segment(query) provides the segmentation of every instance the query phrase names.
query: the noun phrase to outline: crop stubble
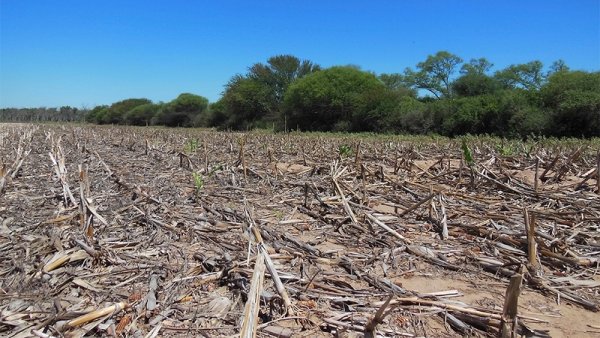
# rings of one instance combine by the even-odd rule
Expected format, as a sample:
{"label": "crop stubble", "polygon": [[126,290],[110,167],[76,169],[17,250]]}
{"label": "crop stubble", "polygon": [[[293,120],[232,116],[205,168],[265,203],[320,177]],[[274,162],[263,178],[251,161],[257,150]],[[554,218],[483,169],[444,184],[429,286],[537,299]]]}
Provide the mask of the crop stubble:
{"label": "crop stubble", "polygon": [[487,140],[471,139],[467,144],[470,161],[459,141],[430,138],[330,136],[295,134],[231,133],[182,129],[2,124],[0,128],[0,335],[16,336],[140,335],[145,336],[372,336],[490,336],[532,332],[540,336],[593,336],[600,331],[599,310],[600,198],[597,179],[600,157],[592,144],[581,143],[554,147],[535,142],[508,156]]}

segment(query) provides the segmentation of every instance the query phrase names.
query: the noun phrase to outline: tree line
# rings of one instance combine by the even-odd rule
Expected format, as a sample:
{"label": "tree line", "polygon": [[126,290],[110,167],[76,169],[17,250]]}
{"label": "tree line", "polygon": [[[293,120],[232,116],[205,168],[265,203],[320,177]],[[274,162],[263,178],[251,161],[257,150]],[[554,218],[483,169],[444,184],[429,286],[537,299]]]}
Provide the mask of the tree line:
{"label": "tree line", "polygon": [[48,108],[44,107],[38,108],[4,108],[0,109],[0,121],[9,122],[83,122],[89,110],[85,109],[81,109],[74,107],[64,106],[59,108]]}
{"label": "tree line", "polygon": [[511,65],[503,69],[493,70],[493,64],[484,57],[467,61],[447,51],[441,51],[398,73],[376,74],[351,65],[324,68],[308,60],[303,60],[291,55],[277,55],[249,67],[246,73],[234,75],[226,85],[220,99],[211,104],[202,96],[185,93],[167,103],[154,103],[147,99],[137,98],[128,99],[105,106],[98,106],[83,115],[85,120],[92,123],[112,124],[184,126],[213,127],[230,130],[245,130],[257,128],[281,130],[438,134],[452,136],[464,134],[488,134],[506,137],[525,137],[532,135],[583,137],[600,136],[600,71],[591,72],[572,70],[560,59],[547,68],[539,61]]}

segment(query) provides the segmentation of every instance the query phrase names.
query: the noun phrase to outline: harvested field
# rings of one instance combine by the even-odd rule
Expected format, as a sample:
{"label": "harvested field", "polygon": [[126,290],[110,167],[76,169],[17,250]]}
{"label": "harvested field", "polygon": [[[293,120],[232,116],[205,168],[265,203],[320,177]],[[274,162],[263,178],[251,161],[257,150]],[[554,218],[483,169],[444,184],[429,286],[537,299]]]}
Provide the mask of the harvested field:
{"label": "harvested field", "polygon": [[463,145],[459,140],[424,138],[333,136],[295,134],[229,133],[183,129],[0,124],[0,335],[13,337],[108,336],[163,337],[173,336],[314,337],[400,337],[511,336],[511,331],[528,336],[592,337],[600,335],[600,269],[600,194],[598,149],[588,142],[549,146],[539,142],[524,145],[507,156],[487,140],[472,140]]}

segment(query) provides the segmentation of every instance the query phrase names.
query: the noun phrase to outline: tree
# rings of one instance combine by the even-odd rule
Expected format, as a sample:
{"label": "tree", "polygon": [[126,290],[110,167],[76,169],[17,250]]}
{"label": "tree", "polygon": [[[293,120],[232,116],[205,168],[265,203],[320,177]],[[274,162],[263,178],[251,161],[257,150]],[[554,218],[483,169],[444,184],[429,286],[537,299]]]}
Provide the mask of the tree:
{"label": "tree", "polygon": [[77,120],[78,110],[78,108],[67,106],[63,106],[59,108],[58,112],[58,116],[54,117],[59,121],[73,121]]}
{"label": "tree", "polygon": [[475,96],[495,93],[500,87],[500,83],[496,79],[478,71],[469,71],[457,79],[452,84],[452,91],[456,96],[461,97]]}
{"label": "tree", "polygon": [[260,126],[265,126],[280,120],[283,100],[286,91],[293,82],[307,75],[320,70],[319,66],[307,60],[303,60],[291,55],[277,55],[268,59],[266,64],[258,63],[251,66],[246,75],[236,75],[227,83],[222,99],[223,114],[227,117],[227,127],[237,129],[243,129]]}
{"label": "tree", "polygon": [[543,66],[542,62],[536,60],[525,64],[511,65],[508,67],[495,73],[494,76],[504,87],[509,89],[520,88],[527,90],[538,90],[544,82],[545,78],[542,72]]}
{"label": "tree", "polygon": [[372,74],[348,67],[333,67],[328,69],[316,72],[298,80],[289,87],[284,100],[284,110],[288,117],[289,125],[293,128],[297,126],[303,130],[312,130],[329,131],[333,130],[344,131],[367,129],[360,122],[366,118],[368,113],[377,107],[380,94],[386,90],[385,86]]}
{"label": "tree", "polygon": [[393,73],[389,74],[383,73],[378,76],[378,78],[385,86],[385,87],[391,91],[395,91],[404,95],[413,96],[411,97],[416,97],[416,91],[410,87],[410,83],[407,83],[407,79],[402,74],[398,73]]}
{"label": "tree", "polygon": [[98,124],[102,124],[106,117],[109,107],[108,105],[100,105],[95,107],[87,114],[85,118],[86,122],[89,122]]}
{"label": "tree", "polygon": [[554,135],[561,136],[587,137],[600,136],[600,72],[561,71],[555,73],[549,77],[548,82],[541,88],[540,92],[543,108],[552,116],[552,123],[551,130]]}
{"label": "tree", "polygon": [[267,116],[273,116],[275,113],[272,106],[272,93],[271,88],[267,85],[258,81],[239,75],[231,79],[226,86],[226,90],[221,98],[222,112],[225,122],[224,127],[240,130],[251,128],[258,127]]}
{"label": "tree", "polygon": [[160,124],[174,127],[179,126],[187,127],[192,126],[194,120],[200,115],[206,112],[208,105],[208,99],[198,95],[187,93],[181,94],[175,99],[168,103],[158,112],[153,120],[155,124]]}
{"label": "tree", "polygon": [[275,101],[273,105],[279,105],[283,100],[285,92],[290,84],[296,80],[321,69],[319,66],[307,60],[303,60],[291,55],[279,55],[268,58],[267,64],[258,63],[249,68],[248,78],[261,82],[269,86],[272,92]]}
{"label": "tree", "polygon": [[426,60],[417,64],[417,71],[407,68],[404,73],[408,83],[412,84],[414,88],[427,90],[437,98],[446,97],[451,97],[451,80],[452,76],[456,71],[457,66],[464,61],[459,57],[446,51],[441,51],[433,55],[429,55]]}
{"label": "tree", "polygon": [[487,73],[493,66],[493,64],[485,58],[480,58],[476,59],[472,59],[467,63],[463,64],[461,68],[460,73],[464,75],[471,74],[478,74],[482,75]]}
{"label": "tree", "polygon": [[151,101],[147,99],[143,98],[130,98],[112,104],[108,109],[102,116],[102,119],[98,122],[109,124],[121,124],[125,122],[124,118],[125,114],[134,108],[138,106],[146,104],[151,103]]}
{"label": "tree", "polygon": [[226,115],[224,102],[222,98],[216,102],[210,104],[207,114],[205,114],[205,119],[199,123],[200,126],[209,127],[215,127],[222,128],[226,127],[228,116]]}
{"label": "tree", "polygon": [[150,124],[152,119],[158,112],[161,107],[161,105],[150,103],[137,106],[126,113],[124,117],[124,122],[129,125],[133,125],[146,126]]}
{"label": "tree", "polygon": [[546,76],[547,77],[549,77],[554,74],[560,72],[568,72],[570,69],[566,64],[564,60],[560,59],[558,60],[553,62]]}

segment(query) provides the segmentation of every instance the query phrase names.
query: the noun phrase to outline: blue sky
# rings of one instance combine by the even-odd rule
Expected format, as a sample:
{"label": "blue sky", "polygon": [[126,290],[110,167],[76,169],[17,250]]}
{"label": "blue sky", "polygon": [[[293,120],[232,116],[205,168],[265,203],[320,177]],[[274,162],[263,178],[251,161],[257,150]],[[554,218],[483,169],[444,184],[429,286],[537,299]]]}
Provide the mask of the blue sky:
{"label": "blue sky", "polygon": [[91,107],[133,97],[145,97],[155,101],[169,101],[184,91],[206,96],[211,101],[217,100],[230,77],[237,73],[244,73],[249,66],[277,54],[291,54],[326,66],[352,64],[377,73],[401,72],[440,50],[447,50],[465,59],[486,57],[495,64],[495,70],[517,63],[541,60],[547,66],[557,59],[564,59],[571,68],[592,71],[600,71],[600,0],[490,1],[463,0],[459,1],[352,1],[191,1],[36,0],[0,0],[0,107],[74,106]]}

